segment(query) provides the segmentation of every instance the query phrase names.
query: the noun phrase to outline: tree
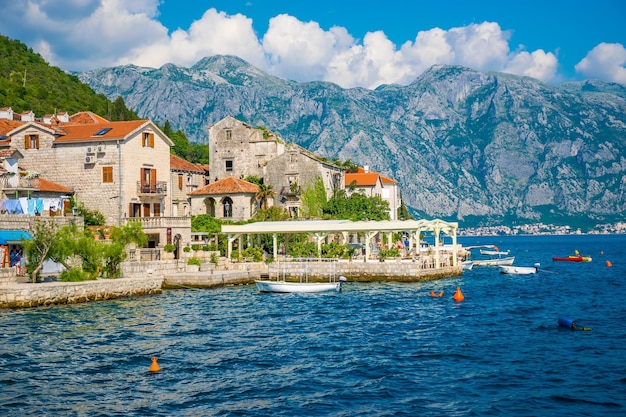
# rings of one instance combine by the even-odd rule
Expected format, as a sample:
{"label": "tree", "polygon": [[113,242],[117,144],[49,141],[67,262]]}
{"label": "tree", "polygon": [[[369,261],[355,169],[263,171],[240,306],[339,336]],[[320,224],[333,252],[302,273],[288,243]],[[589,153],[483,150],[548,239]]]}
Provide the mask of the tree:
{"label": "tree", "polygon": [[33,227],[33,239],[24,242],[24,249],[26,253],[28,261],[26,267],[27,273],[33,283],[37,282],[40,277],[40,273],[43,266],[43,262],[48,259],[50,251],[58,243],[57,227],[52,220],[36,220]]}
{"label": "tree", "polygon": [[262,210],[267,210],[268,206],[268,200],[274,197],[276,193],[273,189],[272,185],[268,184],[259,184],[259,190],[256,194],[256,199],[260,202]]}
{"label": "tree", "polygon": [[140,222],[132,221],[121,227],[111,227],[110,232],[111,242],[105,245],[103,249],[103,258],[105,262],[104,270],[109,278],[115,278],[119,277],[121,272],[120,267],[121,263],[127,258],[128,254],[126,248],[130,243],[134,243],[140,247],[146,244],[148,240],[148,236],[144,232]]}
{"label": "tree", "polygon": [[323,209],[327,202],[326,190],[323,179],[318,175],[312,185],[304,190],[301,195],[302,207],[302,211],[305,218],[321,218],[323,214]]}

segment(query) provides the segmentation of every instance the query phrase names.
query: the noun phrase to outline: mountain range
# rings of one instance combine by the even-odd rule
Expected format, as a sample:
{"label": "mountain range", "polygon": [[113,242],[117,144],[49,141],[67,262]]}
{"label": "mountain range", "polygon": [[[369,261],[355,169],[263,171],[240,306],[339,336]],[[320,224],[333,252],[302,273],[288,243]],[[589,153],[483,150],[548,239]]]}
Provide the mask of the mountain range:
{"label": "mountain range", "polygon": [[279,135],[287,142],[296,143],[324,157],[353,161],[399,181],[404,202],[414,216],[459,221],[468,226],[537,223],[567,224],[584,228],[600,223],[623,221],[626,203],[626,87],[620,84],[586,81],[549,85],[532,78],[502,73],[481,73],[465,67],[441,65],[433,66],[408,86],[383,85],[374,90],[359,88],[346,89],[328,82],[297,82],[272,76],[235,56],[214,56],[203,59],[190,68],[168,64],[156,69],[129,65],[100,69],[76,74],[80,80],[110,99],[119,97],[140,116],[163,124],[167,119],[172,126],[185,132],[191,141],[207,142],[208,126],[230,115],[253,126],[263,126]]}

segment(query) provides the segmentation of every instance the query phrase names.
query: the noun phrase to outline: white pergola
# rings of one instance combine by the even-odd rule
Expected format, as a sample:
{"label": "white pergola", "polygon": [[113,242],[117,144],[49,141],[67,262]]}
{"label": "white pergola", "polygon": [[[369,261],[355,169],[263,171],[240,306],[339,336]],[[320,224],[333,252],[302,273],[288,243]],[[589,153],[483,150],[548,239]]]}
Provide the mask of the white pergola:
{"label": "white pergola", "polygon": [[240,225],[221,225],[222,233],[227,234],[228,249],[227,256],[229,257],[232,250],[232,243],[238,239],[242,248],[242,236],[247,235],[271,234],[273,238],[273,257],[278,258],[277,235],[280,233],[285,234],[306,233],[316,240],[318,248],[320,254],[322,242],[329,234],[341,234],[345,243],[350,233],[362,233],[365,237],[366,259],[370,257],[370,244],[377,234],[385,232],[388,236],[387,242],[389,249],[392,245],[391,238],[392,233],[403,232],[408,234],[411,246],[415,243],[419,246],[419,238],[421,233],[426,231],[433,232],[435,239],[435,261],[439,264],[440,234],[443,233],[451,237],[454,254],[453,259],[453,266],[457,266],[457,254],[458,250],[457,241],[458,222],[447,222],[439,219],[429,220],[423,219],[419,220],[389,221],[368,221],[332,220],[284,221],[272,222],[259,222]]}

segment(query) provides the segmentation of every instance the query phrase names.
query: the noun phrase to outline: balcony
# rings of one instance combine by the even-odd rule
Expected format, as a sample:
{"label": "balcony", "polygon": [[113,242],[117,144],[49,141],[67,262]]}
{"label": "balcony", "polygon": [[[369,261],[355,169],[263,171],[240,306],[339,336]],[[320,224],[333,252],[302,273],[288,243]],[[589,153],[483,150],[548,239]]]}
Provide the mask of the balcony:
{"label": "balcony", "polygon": [[167,182],[163,181],[158,181],[153,183],[149,183],[137,182],[137,195],[145,195],[162,196],[167,195]]}
{"label": "balcony", "polygon": [[16,176],[6,177],[6,176],[1,178],[2,189],[6,191],[13,190],[35,190],[36,188],[32,182],[36,179],[32,178],[28,178],[20,176]]}

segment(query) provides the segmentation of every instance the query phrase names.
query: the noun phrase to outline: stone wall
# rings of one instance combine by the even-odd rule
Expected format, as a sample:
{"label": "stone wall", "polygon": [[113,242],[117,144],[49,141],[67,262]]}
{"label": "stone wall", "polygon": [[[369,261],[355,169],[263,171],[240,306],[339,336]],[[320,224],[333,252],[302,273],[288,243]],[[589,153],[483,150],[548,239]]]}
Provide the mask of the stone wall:
{"label": "stone wall", "polygon": [[144,278],[99,279],[95,281],[73,282],[49,282],[33,284],[22,284],[14,283],[0,287],[0,307],[31,307],[62,304],[67,304],[112,299],[126,296],[161,293],[163,278],[148,276]]}

